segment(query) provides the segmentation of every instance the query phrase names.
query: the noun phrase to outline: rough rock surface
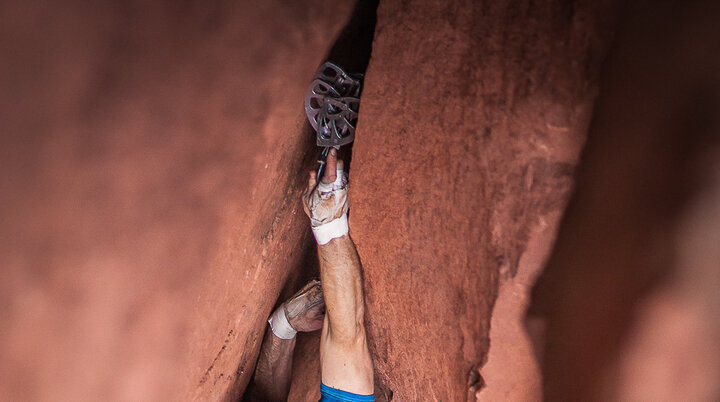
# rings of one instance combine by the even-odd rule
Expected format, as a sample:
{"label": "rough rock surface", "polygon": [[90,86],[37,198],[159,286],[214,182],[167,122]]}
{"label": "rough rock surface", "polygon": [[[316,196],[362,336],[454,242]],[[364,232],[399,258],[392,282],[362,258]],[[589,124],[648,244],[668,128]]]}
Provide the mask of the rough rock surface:
{"label": "rough rock surface", "polygon": [[[317,270],[307,223],[297,202],[315,151],[300,105],[307,83],[351,12],[351,2],[269,0],[249,2],[154,2],[37,4],[19,1],[3,5],[0,17],[0,213],[0,317],[0,394],[10,400],[237,400],[250,379],[267,317],[277,300],[289,295]],[[378,400],[539,400],[539,371],[523,322],[529,291],[549,254],[569,195],[597,90],[597,73],[604,56],[616,2],[382,0],[350,169],[351,231],[364,265],[370,345],[375,364]],[[683,378],[688,386],[663,391],[677,399],[717,400],[718,359],[712,359],[718,333],[716,253],[717,179],[705,173],[717,168],[717,149],[702,141],[717,132],[717,64],[708,65],[717,43],[717,6],[688,9],[648,2],[635,8],[636,18],[648,24],[637,39],[616,52],[587,151],[579,191],[540,289],[530,328],[547,341],[543,362],[547,399],[659,399],[652,391]],[[315,400],[319,395],[318,333],[299,335],[290,400]],[[682,376],[656,368],[683,367]],[[669,21],[679,22],[673,29],[653,30]]]}
{"label": "rough rock surface", "polygon": [[289,273],[295,269],[309,239],[306,222],[297,201],[314,148],[301,107],[307,84],[348,16],[352,4],[327,1],[272,1],[214,2],[4,2],[0,16],[0,125],[0,267],[0,315],[3,319],[0,341],[0,394],[10,400],[177,400],[176,395],[207,400],[236,399],[249,379],[266,319]]}
{"label": "rough rock surface", "polygon": [[[350,167],[350,227],[364,267],[369,336],[376,369],[379,400],[472,400],[483,381],[478,373],[492,347],[490,319],[500,284],[517,276],[533,230],[540,225],[551,235],[567,200],[578,155],[584,140],[597,88],[595,80],[606,43],[603,26],[607,4],[489,2],[381,1],[373,50],[362,101],[359,126]],[[502,379],[523,374],[500,366],[496,372],[482,375],[503,390]],[[544,242],[531,255],[526,269],[539,269],[551,243]],[[316,371],[310,362],[293,386],[298,391]],[[515,331],[520,331],[521,309],[505,319],[518,321]],[[527,285],[517,297],[527,297]]]}
{"label": "rough rock surface", "polygon": [[720,102],[719,3],[703,1],[637,1],[627,8],[602,75],[603,82],[583,159],[577,174],[577,189],[561,227],[553,254],[536,290],[531,315],[546,319],[543,369],[546,400],[620,400],[624,401],[685,400],[707,401],[720,399],[720,296],[720,264]]}

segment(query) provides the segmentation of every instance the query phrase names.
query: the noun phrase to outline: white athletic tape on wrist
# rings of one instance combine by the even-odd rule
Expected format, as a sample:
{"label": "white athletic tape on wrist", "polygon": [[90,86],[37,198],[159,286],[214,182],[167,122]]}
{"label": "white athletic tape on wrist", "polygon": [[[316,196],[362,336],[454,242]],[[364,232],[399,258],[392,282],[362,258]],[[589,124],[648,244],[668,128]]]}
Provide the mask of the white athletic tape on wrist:
{"label": "white athletic tape on wrist", "polygon": [[[318,245],[324,245],[330,242],[332,239],[341,237],[348,234],[349,230],[347,216],[347,210],[345,212],[341,216],[329,222],[317,226],[313,226],[312,229]],[[342,161],[338,161],[336,172],[336,180],[332,183],[327,183],[319,182],[317,190],[320,194],[333,192],[338,199],[345,199],[347,180],[346,175],[344,174]],[[337,205],[346,210],[346,201],[341,205]]]}
{"label": "white athletic tape on wrist", "polygon": [[273,333],[276,336],[281,339],[291,339],[296,336],[297,332],[290,324],[287,318],[285,308],[283,304],[272,314],[268,321],[269,324]]}
{"label": "white athletic tape on wrist", "polygon": [[312,228],[316,240],[319,245],[324,245],[330,242],[332,239],[341,237],[348,234],[349,230],[348,223],[347,214],[343,214],[342,216],[328,223],[318,226]]}

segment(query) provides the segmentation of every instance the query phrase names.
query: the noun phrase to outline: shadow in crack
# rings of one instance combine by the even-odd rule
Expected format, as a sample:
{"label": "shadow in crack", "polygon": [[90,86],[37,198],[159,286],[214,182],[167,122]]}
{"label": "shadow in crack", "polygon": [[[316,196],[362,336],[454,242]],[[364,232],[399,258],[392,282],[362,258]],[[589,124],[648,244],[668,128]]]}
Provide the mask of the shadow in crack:
{"label": "shadow in crack", "polygon": [[[341,67],[348,73],[354,75],[365,75],[369,62],[372,50],[372,45],[376,23],[376,12],[379,0],[359,0],[356,4],[352,15],[348,23],[342,31],[323,62],[330,61]],[[345,170],[349,172],[352,159],[352,143],[341,148],[339,156],[345,163]],[[360,107],[362,109],[362,96]]]}
{"label": "shadow in crack", "polygon": [[[376,11],[379,0],[359,0],[356,4],[348,23],[343,29],[328,53],[327,57],[317,65],[330,60],[352,75],[364,74],[367,68],[371,53],[376,21]],[[319,264],[314,240],[308,224],[308,233],[301,258],[294,267],[290,267],[287,279],[275,305],[276,308],[310,280],[314,278],[319,278]],[[299,392],[305,394],[316,389],[319,393],[319,350],[315,353],[308,353],[309,349],[318,350],[314,347],[320,337],[316,332],[312,334],[299,334],[294,356],[293,372],[304,372],[314,369],[317,373],[317,381],[312,384],[303,384],[307,389],[300,390],[296,389],[299,384],[295,383],[291,395]],[[315,146],[315,133],[307,120],[304,131],[307,139],[303,164],[307,171],[317,168],[316,159],[322,148]],[[341,148],[339,156],[345,163],[345,170],[349,173],[352,156],[352,143]],[[260,400],[254,394],[254,387],[251,381],[241,400]],[[308,86],[311,81],[313,77],[308,77]],[[306,181],[302,180],[298,182],[304,185]]]}

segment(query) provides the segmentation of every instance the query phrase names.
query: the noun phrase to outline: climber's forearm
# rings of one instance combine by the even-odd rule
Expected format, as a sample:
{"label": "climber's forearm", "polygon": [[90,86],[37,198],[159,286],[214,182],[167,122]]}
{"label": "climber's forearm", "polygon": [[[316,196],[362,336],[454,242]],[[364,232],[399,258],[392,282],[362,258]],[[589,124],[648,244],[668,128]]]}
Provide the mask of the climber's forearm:
{"label": "climber's forearm", "polygon": [[335,341],[341,342],[358,340],[358,336],[364,338],[364,303],[360,260],[354,245],[348,234],[318,247],[322,284],[326,307],[326,316],[329,324],[328,329],[328,336]]}
{"label": "climber's forearm", "polygon": [[337,150],[333,148],[328,152],[326,172],[321,183],[317,184],[314,172],[310,174],[307,190],[303,198],[303,204],[306,214],[310,217],[314,235],[317,242],[323,291],[326,310],[320,342],[321,375],[323,384],[329,387],[361,395],[372,395],[374,388],[372,359],[369,352],[364,324],[364,302],[360,259],[353,243],[348,234],[347,211],[348,211],[346,178],[341,161],[337,161]]}
{"label": "climber's forearm", "polygon": [[349,236],[345,235],[318,247],[322,280],[326,311],[320,348],[322,382],[328,386],[363,395],[372,394],[374,387],[372,362],[368,348],[364,322],[364,302],[360,261],[354,245]]}
{"label": "climber's forearm", "polygon": [[255,373],[255,388],[254,397],[258,400],[281,401],[287,400],[290,386],[293,350],[296,342],[296,338],[288,339],[281,339],[273,334],[269,327],[265,335],[261,349]]}

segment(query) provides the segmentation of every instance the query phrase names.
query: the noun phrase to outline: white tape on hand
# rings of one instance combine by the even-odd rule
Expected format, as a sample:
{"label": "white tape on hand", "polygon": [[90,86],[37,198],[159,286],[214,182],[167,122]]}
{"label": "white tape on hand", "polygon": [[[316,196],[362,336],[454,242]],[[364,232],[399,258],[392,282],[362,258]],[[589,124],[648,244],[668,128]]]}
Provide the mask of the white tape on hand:
{"label": "white tape on hand", "polygon": [[296,336],[297,332],[290,324],[287,318],[285,308],[283,304],[272,314],[268,321],[269,324],[273,333],[276,336],[281,339],[291,339]]}
{"label": "white tape on hand", "polygon": [[342,161],[338,161],[336,172],[336,180],[332,183],[319,183],[313,195],[311,211],[311,219],[312,229],[318,245],[325,245],[333,239],[347,235],[349,231],[348,225],[347,214],[348,207],[347,200],[347,177],[344,172]]}
{"label": "white tape on hand", "polygon": [[349,231],[347,216],[346,212],[340,217],[331,221],[331,222],[312,228],[316,241],[320,245],[324,245],[330,242],[332,239],[341,237],[347,235]]}

